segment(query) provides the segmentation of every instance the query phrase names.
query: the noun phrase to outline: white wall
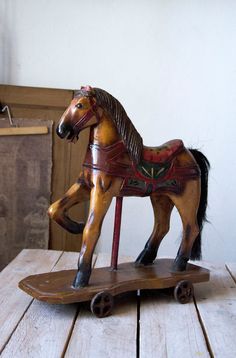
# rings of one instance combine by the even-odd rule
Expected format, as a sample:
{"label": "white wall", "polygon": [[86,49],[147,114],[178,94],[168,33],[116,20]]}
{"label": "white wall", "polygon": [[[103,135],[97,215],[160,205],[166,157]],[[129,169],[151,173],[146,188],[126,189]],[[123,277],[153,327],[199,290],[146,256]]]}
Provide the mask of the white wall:
{"label": "white wall", "polygon": [[[59,0],[0,0],[1,47],[0,58],[0,83],[22,85],[66,88],[78,88],[82,85],[87,84],[103,88],[118,98],[124,106],[147,145],[158,145],[169,139],[182,138],[187,146],[200,148],[210,160],[212,167],[210,175],[208,217],[211,223],[206,225],[204,230],[203,248],[204,258],[213,261],[236,260],[235,195],[236,152],[235,137],[236,103],[236,2],[232,0],[182,0],[177,1],[159,0],[103,0],[97,1]],[[152,229],[153,217],[149,199],[127,198],[124,202],[121,245],[121,252],[136,256],[142,248]],[[179,216],[175,212],[172,218],[172,230],[163,243],[160,252],[167,255],[175,255],[181,232]],[[113,209],[111,209],[105,220],[98,250],[108,251],[111,243],[113,222]]]}

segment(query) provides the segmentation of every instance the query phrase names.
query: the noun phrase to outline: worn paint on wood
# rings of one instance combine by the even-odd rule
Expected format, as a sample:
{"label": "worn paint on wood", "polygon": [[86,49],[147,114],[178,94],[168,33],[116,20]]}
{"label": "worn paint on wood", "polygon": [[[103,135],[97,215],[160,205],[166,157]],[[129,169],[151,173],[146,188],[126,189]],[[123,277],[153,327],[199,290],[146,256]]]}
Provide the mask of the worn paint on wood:
{"label": "worn paint on wood", "polygon": [[57,251],[49,251],[36,249],[38,250],[23,250],[0,274],[0,307],[1,305],[0,313],[0,352],[8,340],[28,308],[32,301],[32,297],[28,296],[18,288],[18,281],[24,277],[32,273],[50,271],[54,266],[61,256],[61,252]]}
{"label": "worn paint on wood", "polygon": [[[18,281],[29,274],[53,270],[72,269],[77,263],[77,253],[64,253],[55,251],[33,250],[24,250],[17,258],[0,273],[0,299],[1,303],[0,318],[0,351],[3,357],[57,357],[66,355],[68,357],[136,357],[139,353],[141,357],[208,357],[209,355],[217,357],[234,357],[236,350],[235,332],[236,328],[235,309],[236,285],[234,281],[236,264],[227,264],[227,270],[224,265],[200,264],[211,270],[211,281],[194,285],[196,301],[197,313],[194,304],[181,305],[174,302],[173,298],[164,295],[156,290],[155,294],[141,295],[140,320],[139,326],[139,307],[136,296],[123,296],[123,301],[117,299],[113,316],[102,319],[95,318],[88,310],[88,305],[79,303],[79,313],[77,317],[77,305],[50,305],[33,300],[17,288]],[[110,255],[98,255],[97,266],[103,266],[110,263]]]}
{"label": "worn paint on wood", "polygon": [[150,293],[146,292],[141,294],[140,313],[140,357],[145,358],[160,357],[164,358],[187,357],[209,357],[209,355],[202,330],[198,318],[194,303],[192,302],[188,304],[180,304],[174,301],[173,293],[165,294],[160,291]]}
{"label": "worn paint on wood", "polygon": [[204,264],[204,266],[211,270],[211,278],[209,282],[196,286],[195,292],[196,302],[200,317],[206,333],[210,349],[214,357],[236,357],[236,342],[235,338],[236,326],[236,284],[230,275],[227,269],[223,265],[211,264]]}
{"label": "worn paint on wood", "polygon": [[[62,355],[66,346],[68,337],[70,336],[70,331],[73,326],[75,317],[77,316],[78,304],[68,305],[51,305],[34,300],[31,305],[23,317],[12,336],[10,341],[7,345],[3,352],[2,357],[24,357],[28,356],[35,357],[58,357]],[[64,252],[54,267],[53,271],[64,269],[70,269],[76,267],[78,253]]]}
{"label": "worn paint on wood", "polygon": [[[66,353],[66,357],[74,357],[76,352],[77,357],[94,357],[98,358],[109,357],[115,358],[136,357],[136,342],[137,320],[137,303],[136,296],[134,295],[130,297],[125,296],[120,304],[120,305],[115,300],[114,315],[105,318],[97,319],[87,310],[82,308],[78,315]],[[96,263],[95,267],[102,267],[110,264],[110,255],[103,255],[99,254]],[[130,261],[130,257],[123,258],[118,261],[121,262]]]}

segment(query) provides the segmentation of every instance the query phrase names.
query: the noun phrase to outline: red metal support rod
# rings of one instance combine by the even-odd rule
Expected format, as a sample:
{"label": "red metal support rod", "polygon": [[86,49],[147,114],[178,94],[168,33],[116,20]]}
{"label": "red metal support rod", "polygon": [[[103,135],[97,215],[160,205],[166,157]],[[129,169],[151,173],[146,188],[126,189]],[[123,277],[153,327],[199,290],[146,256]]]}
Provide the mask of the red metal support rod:
{"label": "red metal support rod", "polygon": [[117,197],[116,199],[115,216],[114,223],[113,242],[112,248],[111,265],[112,270],[117,270],[118,255],[119,247],[120,236],[121,220],[122,211],[123,197]]}

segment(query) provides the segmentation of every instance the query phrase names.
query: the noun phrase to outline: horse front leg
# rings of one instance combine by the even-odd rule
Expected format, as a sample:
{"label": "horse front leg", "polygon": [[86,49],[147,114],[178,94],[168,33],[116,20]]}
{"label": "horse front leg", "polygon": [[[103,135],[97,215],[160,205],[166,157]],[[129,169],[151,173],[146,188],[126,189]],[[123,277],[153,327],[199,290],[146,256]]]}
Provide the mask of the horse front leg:
{"label": "horse front leg", "polygon": [[79,234],[83,232],[84,227],[84,223],[78,223],[72,220],[68,217],[67,212],[71,207],[81,202],[89,200],[90,190],[89,188],[79,182],[74,184],[73,184],[63,197],[55,202],[49,207],[48,212],[49,217],[58,223],[58,224],[69,232],[75,234]]}
{"label": "horse front leg", "polygon": [[93,189],[91,190],[90,203],[89,214],[86,225],[83,232],[82,246],[78,262],[78,271],[73,283],[74,288],[84,287],[88,284],[91,273],[91,267],[94,250],[100,234],[103,220],[111,203],[113,197],[118,195],[119,190],[121,181],[117,178],[111,178],[107,177],[103,178],[99,175],[96,179]]}

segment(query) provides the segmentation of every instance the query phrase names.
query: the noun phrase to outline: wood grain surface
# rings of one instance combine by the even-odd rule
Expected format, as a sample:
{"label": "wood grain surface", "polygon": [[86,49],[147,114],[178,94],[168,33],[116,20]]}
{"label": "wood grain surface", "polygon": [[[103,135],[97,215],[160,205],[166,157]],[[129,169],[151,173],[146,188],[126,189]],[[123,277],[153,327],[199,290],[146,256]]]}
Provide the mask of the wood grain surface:
{"label": "wood grain surface", "polygon": [[61,256],[62,252],[55,251],[33,250],[23,250],[0,274],[0,298],[1,302],[0,317],[1,326],[0,333],[0,351],[6,344],[22,318],[27,310],[32,301],[32,297],[25,295],[22,291],[18,289],[18,281],[22,279],[26,275],[38,272],[43,272],[52,270],[52,269]]}
{"label": "wood grain surface", "polygon": [[48,128],[45,126],[38,126],[36,127],[18,127],[0,128],[0,136],[8,136],[25,135],[38,135],[47,134],[48,132]]}
{"label": "wood grain surface", "polygon": [[[18,281],[27,275],[52,271],[76,268],[78,253],[73,253],[58,251],[34,250],[25,250],[0,273],[0,300],[1,304],[0,317],[0,351],[2,357],[99,357],[121,357],[125,358],[136,357],[221,357],[232,358],[236,356],[236,342],[235,338],[236,324],[236,308],[235,301],[236,293],[235,272],[236,264],[232,263],[220,265],[202,262],[197,263],[211,271],[211,278],[209,282],[195,284],[195,300],[191,303],[182,305],[175,302],[170,292],[161,290],[141,291],[140,297],[136,291],[129,295],[124,294],[116,298],[113,315],[106,318],[99,319],[92,315],[87,303],[64,305],[53,305],[34,300],[17,287]],[[110,264],[110,255],[98,254],[95,263],[96,267],[100,267]],[[126,263],[131,258],[122,258]]]}
{"label": "wood grain surface", "polygon": [[204,327],[208,342],[213,356],[216,357],[236,357],[236,345],[235,341],[236,325],[236,284],[235,282],[224,265],[220,265],[205,263],[206,267],[211,270],[211,279],[208,284],[204,283],[196,287],[195,292],[195,296],[201,321]]}
{"label": "wood grain surface", "polygon": [[[78,357],[110,357],[114,358],[127,357],[136,357],[137,320],[137,299],[136,292],[132,295],[123,297],[116,301],[113,315],[105,318],[95,319],[91,312],[84,308],[81,309],[77,318],[65,356],[71,358],[75,356],[75,352]],[[110,266],[110,255],[99,254],[95,266],[96,267]],[[131,257],[123,257],[118,261],[123,262],[130,261]]]}

